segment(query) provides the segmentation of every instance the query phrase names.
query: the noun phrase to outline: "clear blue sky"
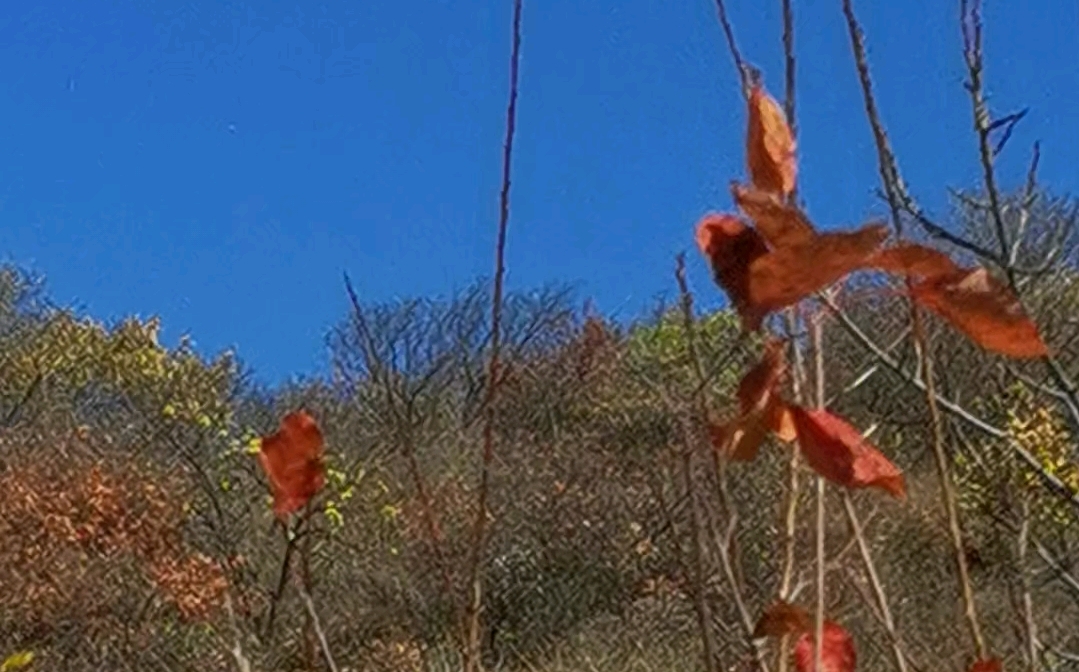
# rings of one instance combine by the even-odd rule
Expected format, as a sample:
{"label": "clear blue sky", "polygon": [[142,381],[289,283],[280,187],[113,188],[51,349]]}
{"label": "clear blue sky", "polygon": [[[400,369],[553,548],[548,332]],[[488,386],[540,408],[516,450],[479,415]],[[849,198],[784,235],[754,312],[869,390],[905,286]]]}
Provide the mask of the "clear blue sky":
{"label": "clear blue sky", "polygon": [[[205,353],[233,347],[268,382],[326,370],[325,333],[348,309],[341,276],[347,270],[365,300],[447,293],[491,272],[508,68],[510,0],[235,2],[227,0],[41,0],[6,5],[0,16],[0,256],[45,274],[57,302],[78,304],[100,319],[159,314],[169,344],[186,331]],[[711,0],[525,1],[521,92],[508,251],[508,283],[518,289],[553,281],[573,282],[606,313],[631,318],[672,287],[672,256],[689,251],[691,281],[705,306],[722,300],[693,244],[693,224],[707,209],[729,209],[728,180],[743,175],[744,110]],[[945,186],[972,186],[978,178],[957,25],[957,0],[855,0],[868,37],[880,104],[911,189],[932,209],[943,206]],[[1006,185],[1019,183],[1034,139],[1043,140],[1042,178],[1060,192],[1079,188],[1079,6],[1072,0],[986,0],[989,92],[999,114],[1030,106],[1001,164]],[[882,211],[874,198],[876,164],[838,0],[795,0],[801,187],[811,215],[822,227],[854,224]],[[742,49],[777,93],[782,87],[779,1],[727,0]]]}

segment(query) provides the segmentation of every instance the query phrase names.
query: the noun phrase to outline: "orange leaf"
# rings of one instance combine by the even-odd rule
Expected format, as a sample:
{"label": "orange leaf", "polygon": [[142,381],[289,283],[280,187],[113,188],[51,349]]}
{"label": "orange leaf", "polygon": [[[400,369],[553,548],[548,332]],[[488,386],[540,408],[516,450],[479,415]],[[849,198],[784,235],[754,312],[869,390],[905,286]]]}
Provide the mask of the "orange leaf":
{"label": "orange leaf", "polygon": [[734,421],[721,425],[715,425],[710,428],[713,446],[718,450],[725,452],[735,461],[752,461],[769,433],[774,433],[786,442],[794,439],[793,425],[785,404],[779,394],[779,389],[786,367],[782,342],[773,339],[766,343],[761,361],[746,373],[740,382],[737,393],[739,401],[739,415]]}
{"label": "orange leaf", "polygon": [[[853,641],[849,633],[840,625],[830,620],[824,620],[821,653],[821,672],[853,672],[856,664],[856,653]],[[797,672],[813,672],[815,660],[814,632],[805,632],[795,646],[793,654]]]}
{"label": "orange leaf", "polygon": [[811,294],[836,282],[851,272],[860,268],[874,255],[887,235],[887,229],[881,225],[870,225],[852,232],[833,232],[818,234],[807,242],[777,249],[757,258],[749,265],[747,303],[753,311],[762,315],[794,304]]}
{"label": "orange leaf", "polygon": [[823,409],[806,409],[791,405],[790,410],[798,436],[799,446],[808,463],[818,474],[831,481],[849,488],[877,487],[900,499],[905,498],[905,481],[902,472],[876,448],[867,442],[858,430],[842,419]]}
{"label": "orange leaf", "polygon": [[738,207],[751,219],[762,236],[774,248],[806,243],[815,237],[816,231],[801,210],[780,200],[775,194],[751,187],[746,187],[737,183],[732,183],[731,189],[733,197]]}
{"label": "orange leaf", "polygon": [[922,245],[911,243],[901,243],[894,246],[880,251],[869,261],[868,265],[897,275],[910,275],[916,277],[927,278],[950,274],[960,270],[949,256],[937,250]]}
{"label": "orange leaf", "polygon": [[912,288],[913,299],[937,313],[981,347],[997,353],[1016,358],[1034,358],[1046,356],[1049,352],[1034,323],[1025,313],[1019,301],[1010,290],[983,268],[971,269],[960,269],[950,274],[930,278],[919,283]]}
{"label": "orange leaf", "polygon": [[1002,672],[1003,668],[1002,663],[998,658],[990,658],[976,661],[972,664],[968,670],[968,672]]}
{"label": "orange leaf", "polygon": [[759,315],[748,305],[748,268],[753,261],[767,253],[767,246],[756,230],[734,215],[712,213],[705,216],[698,224],[696,235],[698,245],[703,254],[709,259],[715,281],[728,295],[734,308],[739,313],[745,329],[756,330],[763,315]]}
{"label": "orange leaf", "polygon": [[713,425],[710,427],[712,447],[718,451],[725,452],[730,459],[736,461],[751,461],[755,459],[761,446],[771,429],[757,417],[739,417],[733,421],[722,425]]}
{"label": "orange leaf", "polygon": [[748,100],[747,161],[752,182],[760,189],[785,196],[793,191],[797,174],[795,150],[796,145],[782,108],[758,84],[753,87]]}
{"label": "orange leaf", "polygon": [[269,480],[274,500],[274,512],[281,518],[304,507],[307,503],[324,485],[323,436],[315,420],[303,410],[287,414],[282,420],[278,431],[261,439],[259,461]]}
{"label": "orange leaf", "polygon": [[751,637],[755,639],[766,637],[780,637],[792,634],[800,634],[810,629],[812,621],[810,616],[804,608],[784,601],[778,601],[767,608],[758,621]]}
{"label": "orange leaf", "polygon": [[740,410],[743,415],[763,411],[773,399],[786,369],[786,365],[782,341],[771,339],[765,345],[761,361],[743,376],[739,384],[737,395],[740,403]]}

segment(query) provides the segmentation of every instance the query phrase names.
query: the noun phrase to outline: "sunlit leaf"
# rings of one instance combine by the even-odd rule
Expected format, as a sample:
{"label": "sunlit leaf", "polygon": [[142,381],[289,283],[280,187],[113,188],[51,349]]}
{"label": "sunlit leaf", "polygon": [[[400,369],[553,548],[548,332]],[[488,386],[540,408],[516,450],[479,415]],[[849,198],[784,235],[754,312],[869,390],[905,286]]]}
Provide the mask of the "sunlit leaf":
{"label": "sunlit leaf", "polygon": [[[854,672],[856,663],[856,653],[853,640],[845,628],[832,620],[824,620],[821,653],[821,672]],[[797,672],[813,672],[815,668],[815,633],[807,630],[795,645],[793,655]]]}
{"label": "sunlit leaf", "polygon": [[755,259],[749,266],[747,304],[753,312],[764,314],[787,307],[838,281],[851,272],[861,268],[874,255],[888,233],[883,225],[870,225],[854,231],[821,233],[804,243],[778,248]]}
{"label": "sunlit leaf", "polygon": [[785,196],[794,190],[797,173],[795,141],[783,111],[758,83],[751,91],[748,100],[747,156],[748,168],[753,184],[763,190]]}
{"label": "sunlit leaf", "polygon": [[1035,358],[1047,355],[1049,351],[1033,321],[1028,317],[1018,300],[1009,288],[995,278],[984,268],[958,270],[949,274],[929,278],[913,286],[912,295],[917,302],[937,313],[978,345],[990,351],[1016,358]]}
{"label": "sunlit leaf", "polygon": [[800,209],[792,205],[788,205],[773,193],[754,188],[732,183],[731,187],[732,195],[737,205],[753,222],[761,236],[773,247],[782,247],[806,243],[814,238],[816,231]]}
{"label": "sunlit leaf", "polygon": [[905,480],[902,472],[877,449],[868,442],[857,429],[842,419],[823,409],[807,409],[792,406],[790,410],[797,433],[799,446],[809,466],[826,479],[849,488],[877,487],[901,499],[905,497]]}
{"label": "sunlit leaf", "polygon": [[4,660],[0,665],[0,672],[13,672],[29,666],[33,661],[35,657],[33,651],[22,651],[11,655]]}
{"label": "sunlit leaf", "polygon": [[325,484],[325,469],[323,457],[323,436],[315,420],[303,410],[288,414],[283,418],[278,432],[262,438],[259,455],[259,460],[270,482],[275,512],[280,518],[304,507],[307,503]]}

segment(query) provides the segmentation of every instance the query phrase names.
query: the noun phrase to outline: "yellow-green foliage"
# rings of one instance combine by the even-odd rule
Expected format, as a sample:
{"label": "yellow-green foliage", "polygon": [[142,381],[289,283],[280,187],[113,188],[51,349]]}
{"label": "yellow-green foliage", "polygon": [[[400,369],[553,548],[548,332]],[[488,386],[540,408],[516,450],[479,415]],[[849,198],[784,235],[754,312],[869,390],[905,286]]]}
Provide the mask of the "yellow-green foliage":
{"label": "yellow-green foliage", "polygon": [[[1074,493],[1079,493],[1079,466],[1072,456],[1074,441],[1064,421],[1054,410],[1039,403],[1026,385],[1018,384],[1010,388],[1005,396],[994,405],[1003,409],[1009,439],[1036,458],[1045,472],[1055,477]],[[1011,459],[1013,449],[1004,446],[1003,457],[995,458],[988,452],[981,456],[982,461],[989,461],[993,467],[1015,464],[1016,469],[1003,469],[991,472],[1013,478],[1012,486],[1032,498],[1032,515],[1037,522],[1060,526],[1067,526],[1075,523],[1074,510],[1058,496],[1047,492],[1042,477],[1027,465],[1021,465]],[[957,476],[961,485],[960,503],[965,509],[976,510],[989,506],[993,500],[992,488],[987,486],[984,473],[980,476],[976,475],[976,462],[960,452],[956,457]]]}
{"label": "yellow-green foliage", "polygon": [[50,314],[3,344],[3,374],[0,378],[0,403],[9,408],[37,387],[56,400],[70,399],[92,387],[123,395],[141,413],[158,415],[164,419],[224,431],[230,419],[229,393],[236,365],[227,352],[210,362],[203,361],[186,341],[171,351],[158,343],[159,320],[155,318],[144,320],[129,318],[112,327],[63,311]]}

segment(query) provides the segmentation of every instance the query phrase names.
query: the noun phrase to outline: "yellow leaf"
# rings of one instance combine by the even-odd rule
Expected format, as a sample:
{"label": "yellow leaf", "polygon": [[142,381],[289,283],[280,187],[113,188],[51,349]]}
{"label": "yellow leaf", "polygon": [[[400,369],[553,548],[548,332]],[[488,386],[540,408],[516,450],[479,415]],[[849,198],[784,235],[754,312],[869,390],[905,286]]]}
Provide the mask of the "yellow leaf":
{"label": "yellow leaf", "polygon": [[23,651],[11,655],[0,664],[0,672],[12,672],[30,665],[34,659],[34,655],[32,651]]}

